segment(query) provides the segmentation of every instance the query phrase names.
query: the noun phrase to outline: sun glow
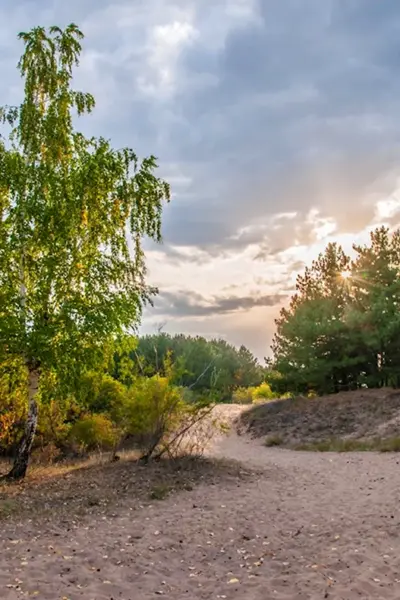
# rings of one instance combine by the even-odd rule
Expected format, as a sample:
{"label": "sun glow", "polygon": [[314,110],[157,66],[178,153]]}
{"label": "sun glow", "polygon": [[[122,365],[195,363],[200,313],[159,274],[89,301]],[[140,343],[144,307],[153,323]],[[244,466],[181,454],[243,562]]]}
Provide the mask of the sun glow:
{"label": "sun glow", "polygon": [[350,278],[351,276],[351,272],[349,271],[342,271],[340,274],[341,278],[346,280]]}

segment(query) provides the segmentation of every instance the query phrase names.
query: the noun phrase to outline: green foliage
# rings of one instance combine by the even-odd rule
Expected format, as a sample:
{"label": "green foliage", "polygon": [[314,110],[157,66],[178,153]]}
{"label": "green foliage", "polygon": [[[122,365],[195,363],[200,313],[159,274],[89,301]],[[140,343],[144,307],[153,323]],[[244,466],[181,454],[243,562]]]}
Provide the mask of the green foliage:
{"label": "green foliage", "polygon": [[68,421],[69,406],[67,401],[63,402],[60,398],[56,398],[44,403],[40,403],[39,419],[36,437],[36,446],[43,448],[50,444],[59,449],[68,447],[68,439],[72,421]]}
{"label": "green foliage", "polygon": [[[357,388],[361,386],[376,387],[400,384],[400,352],[398,342],[400,334],[400,232],[396,231],[391,236],[387,228],[381,227],[371,233],[371,243],[366,246],[354,246],[355,256],[352,261],[336,244],[329,244],[327,249],[297,281],[297,289],[288,308],[281,311],[273,344],[274,359],[272,367],[278,371],[287,388],[296,393],[308,394],[311,390],[317,394],[328,393]],[[270,380],[274,386],[277,380],[275,376]],[[273,374],[271,368],[267,374],[267,378]],[[342,277],[345,272],[351,277]]]}
{"label": "green foliage", "polygon": [[36,380],[56,371],[58,387],[73,391],[83,371],[97,367],[104,362],[110,342],[138,324],[143,305],[156,292],[145,283],[145,260],[142,245],[144,235],[159,242],[163,202],[169,199],[169,185],[155,175],[157,164],[154,155],[140,160],[131,148],[114,149],[106,138],[86,137],[74,127],[78,117],[93,112],[95,101],[92,95],[72,89],[74,70],[79,64],[83,34],[74,23],[62,30],[55,26],[49,28],[37,27],[18,36],[26,46],[18,66],[24,85],[24,95],[19,106],[0,108],[0,363],[21,360],[30,372],[28,427],[12,475],[19,478],[25,474],[31,444],[36,428],[37,403]]}
{"label": "green foliage", "polygon": [[162,443],[166,443],[169,436],[177,430],[189,405],[184,402],[181,389],[171,384],[168,378],[155,375],[150,378],[139,377],[128,391],[126,401],[119,414],[119,424],[126,435],[133,436],[137,441],[145,457],[150,458],[155,451]]}
{"label": "green foliage", "polygon": [[75,422],[71,429],[69,436],[71,441],[84,451],[103,450],[112,450],[119,439],[119,433],[111,419],[103,414],[88,415]]}
{"label": "green foliage", "polygon": [[264,373],[264,378],[270,387],[273,394],[277,397],[284,397],[288,392],[287,387],[287,383],[286,379],[282,373],[273,368],[273,364],[271,364],[271,358],[265,361],[267,364]]}
{"label": "green foliage", "polygon": [[26,402],[27,398],[26,385],[27,374],[25,364],[16,357],[0,364],[0,454],[7,454],[17,443],[21,435],[22,424],[26,416]]}
{"label": "green foliage", "polygon": [[238,404],[252,404],[253,400],[253,388],[248,388],[240,387],[235,390],[232,395],[232,402]]}
{"label": "green foliage", "polygon": [[[82,34],[74,24],[62,31],[54,26],[48,31],[39,27],[20,35],[25,44],[25,52],[18,66],[25,83],[25,96],[20,106],[3,109],[3,124],[10,124],[9,143],[0,144],[1,235],[0,256],[0,339],[3,351],[20,355],[44,368],[65,365],[70,380],[72,367],[78,367],[82,356],[86,366],[101,342],[138,320],[142,302],[153,292],[144,285],[144,263],[140,240],[144,234],[159,241],[162,200],[168,197],[168,186],[152,174],[157,165],[153,156],[140,161],[130,148],[114,150],[104,138],[86,138],[73,128],[73,114],[83,115],[92,111],[95,104],[93,96],[71,89],[73,68],[79,64]],[[134,252],[130,253],[126,236],[126,222],[130,223]]]}
{"label": "green foliage", "polygon": [[[107,450],[116,449],[120,442],[127,438],[147,457],[155,453],[175,452],[186,432],[198,422],[206,413],[210,404],[210,398],[173,384],[172,379],[177,374],[168,354],[162,367],[167,376],[155,375],[151,377],[135,376],[130,386],[125,385],[104,372],[88,371],[81,376],[74,393],[66,392],[65,387],[59,384],[56,371],[42,374],[40,390],[37,399],[40,409],[36,440],[34,447],[36,460],[53,460],[95,450]],[[23,420],[26,412],[26,392],[25,387],[26,367],[20,362],[20,379],[16,377],[16,365],[3,366],[4,373],[0,380],[3,385],[3,398],[0,422],[4,423],[0,437],[0,453],[7,454],[13,451],[21,436]],[[10,377],[15,379],[12,387]]]}
{"label": "green foliage", "polygon": [[238,349],[223,340],[207,340],[199,336],[195,337],[180,335],[171,336],[165,333],[139,338],[137,347],[130,357],[135,364],[135,373],[150,376],[157,374],[165,376],[165,360],[168,355],[174,364],[174,371],[172,375],[172,382],[181,387],[188,388],[194,392],[202,394],[213,392],[219,402],[231,400],[233,391],[238,388],[259,385],[263,379],[263,370],[249,350],[243,346]]}
{"label": "green foliage", "polygon": [[271,389],[268,383],[265,382],[259,385],[259,386],[252,389],[252,394],[253,402],[260,402],[271,400],[275,398],[275,396],[271,390]]}
{"label": "green foliage", "polygon": [[76,397],[79,406],[90,412],[99,413],[108,413],[116,419],[125,401],[127,393],[127,389],[121,382],[117,381],[107,374],[89,371],[81,377]]}
{"label": "green foliage", "polygon": [[167,351],[162,366],[163,376],[157,374],[150,377],[140,376],[136,377],[132,385],[128,388],[118,411],[114,411],[113,418],[124,435],[133,438],[142,451],[142,458],[147,460],[155,454],[159,457],[166,452],[171,455],[179,453],[183,445],[187,447],[188,433],[197,427],[194,444],[192,450],[201,446],[199,423],[208,415],[211,408],[211,400],[209,395],[202,397],[185,388],[175,385],[174,380],[177,375],[177,368],[172,362],[171,352]]}
{"label": "green foliage", "polygon": [[125,385],[129,386],[133,383],[135,376],[141,373],[141,370],[137,368],[135,360],[137,356],[136,350],[138,345],[138,341],[136,337],[129,335],[119,336],[112,346],[112,360],[109,369],[114,379],[120,381]]}
{"label": "green foliage", "polygon": [[239,388],[234,391],[232,397],[232,402],[240,404],[245,404],[260,403],[272,400],[277,399],[277,395],[273,393],[268,383],[264,382],[259,385],[260,386],[244,388]]}

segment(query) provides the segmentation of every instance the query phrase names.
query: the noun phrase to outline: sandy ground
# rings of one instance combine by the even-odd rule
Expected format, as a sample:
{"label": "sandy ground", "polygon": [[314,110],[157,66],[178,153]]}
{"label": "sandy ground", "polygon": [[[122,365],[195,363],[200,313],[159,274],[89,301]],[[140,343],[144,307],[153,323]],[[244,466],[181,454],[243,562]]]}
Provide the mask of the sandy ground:
{"label": "sandy ground", "polygon": [[356,454],[338,455],[300,453],[263,447],[258,443],[233,434],[216,441],[211,451],[214,456],[234,459],[257,471],[253,479],[181,492],[153,505],[120,511],[111,518],[59,524],[43,531],[33,524],[13,524],[7,521],[0,531],[0,598],[7,600],[28,597],[49,600],[146,600],[160,596],[175,600],[220,599],[235,600],[294,600],[400,598],[400,460],[394,455]]}

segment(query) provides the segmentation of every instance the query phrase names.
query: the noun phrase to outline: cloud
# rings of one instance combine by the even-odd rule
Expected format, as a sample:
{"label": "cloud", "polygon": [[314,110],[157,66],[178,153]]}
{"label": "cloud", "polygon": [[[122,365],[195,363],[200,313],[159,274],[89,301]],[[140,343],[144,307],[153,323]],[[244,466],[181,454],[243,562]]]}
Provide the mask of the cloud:
{"label": "cloud", "polygon": [[216,297],[206,298],[199,294],[189,290],[184,291],[182,290],[172,292],[163,290],[155,301],[155,313],[167,317],[185,318],[186,317],[204,317],[218,315],[224,315],[249,310],[256,307],[275,306],[281,303],[286,298],[280,295],[275,294],[259,296],[257,295]]}
{"label": "cloud", "polygon": [[[399,128],[398,124],[399,108],[396,99],[399,89],[383,60],[381,47],[390,19],[381,19],[380,44],[357,35],[354,40],[351,23],[345,23],[333,3],[306,2],[300,4],[289,2],[282,9],[272,2],[261,2],[263,22],[252,22],[230,33],[217,61],[215,56],[195,45],[184,56],[187,66],[213,74],[219,85],[204,88],[194,104],[191,94],[182,93],[183,114],[187,114],[191,127],[179,132],[181,151],[188,161],[197,156],[199,174],[194,176],[195,184],[203,190],[201,204],[176,203],[172,219],[167,223],[166,236],[175,243],[188,245],[189,231],[182,232],[181,222],[189,220],[194,245],[213,246],[220,244],[221,253],[239,228],[281,210],[296,210],[301,221],[315,205],[319,207],[322,215],[334,218],[344,225],[350,202],[354,206],[364,202],[358,218],[362,226],[368,223],[373,214],[373,194],[386,194],[392,183],[386,179],[398,157]],[[353,3],[351,18],[355,23],[366,9]],[[394,86],[397,91],[390,95],[386,92]],[[223,209],[229,206],[229,219]],[[203,173],[202,164],[208,164]]]}
{"label": "cloud", "polygon": [[[397,201],[389,202],[399,185],[400,155],[400,81],[397,70],[400,42],[400,16],[397,0],[347,0],[287,0],[281,3],[274,0],[104,0],[2,0],[0,8],[0,104],[19,102],[22,84],[15,68],[22,47],[15,34],[36,25],[78,23],[86,34],[80,69],[76,73],[75,87],[92,92],[98,101],[95,113],[78,124],[86,134],[108,136],[115,146],[131,145],[141,156],[152,153],[159,157],[160,173],[172,182],[173,199],[164,216],[164,246],[158,249],[147,243],[150,281],[157,284],[172,304],[169,315],[187,329],[208,327],[232,338],[256,339],[260,349],[263,326],[270,336],[277,306],[266,306],[271,298],[284,296],[292,286],[296,273],[332,238],[350,242],[378,221],[398,221]],[[165,295],[154,310],[155,318],[169,306]]]}
{"label": "cloud", "polygon": [[7,2],[3,10],[7,51],[19,48],[10,33],[31,24],[78,20],[87,35],[81,68],[76,77],[80,87],[89,87],[98,98],[98,110],[85,126],[87,132],[93,123],[118,144],[133,144],[140,153],[154,152],[159,156],[163,172],[168,175],[166,164],[178,164],[188,186],[175,192],[174,201],[165,217],[164,234],[168,245],[208,248],[212,255],[247,242],[237,234],[248,226],[258,242],[264,241],[266,220],[279,211],[296,211],[299,223],[317,205],[323,217],[331,217],[344,226],[349,205],[363,202],[362,219],[366,225],[373,212],[374,194],[387,195],[390,185],[386,178],[398,156],[399,129],[398,82],[392,74],[397,48],[393,36],[400,19],[391,1],[377,9],[374,0],[361,4],[354,0],[344,7],[331,0],[288,1],[282,6],[272,0],[236,1],[150,0],[133,4],[127,0],[90,2]]}
{"label": "cloud", "polygon": [[147,95],[156,97],[158,100],[160,96],[168,96],[173,95],[178,84],[178,75],[176,72],[179,56],[185,46],[189,45],[196,39],[198,32],[188,20],[177,20],[163,25],[157,25],[153,27],[149,35],[147,66],[149,70],[138,78],[138,83],[140,91]]}

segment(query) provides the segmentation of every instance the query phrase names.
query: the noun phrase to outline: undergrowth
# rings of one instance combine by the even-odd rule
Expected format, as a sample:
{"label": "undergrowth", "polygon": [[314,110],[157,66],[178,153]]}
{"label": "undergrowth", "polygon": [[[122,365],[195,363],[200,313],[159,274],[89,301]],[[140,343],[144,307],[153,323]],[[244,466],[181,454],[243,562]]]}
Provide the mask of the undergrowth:
{"label": "undergrowth", "polygon": [[400,437],[391,437],[393,438],[383,439],[377,438],[368,440],[364,439],[344,439],[334,438],[312,442],[298,444],[293,447],[294,450],[302,451],[325,452],[337,452],[341,453],[346,452],[364,452],[368,451],[385,452],[400,452]]}

